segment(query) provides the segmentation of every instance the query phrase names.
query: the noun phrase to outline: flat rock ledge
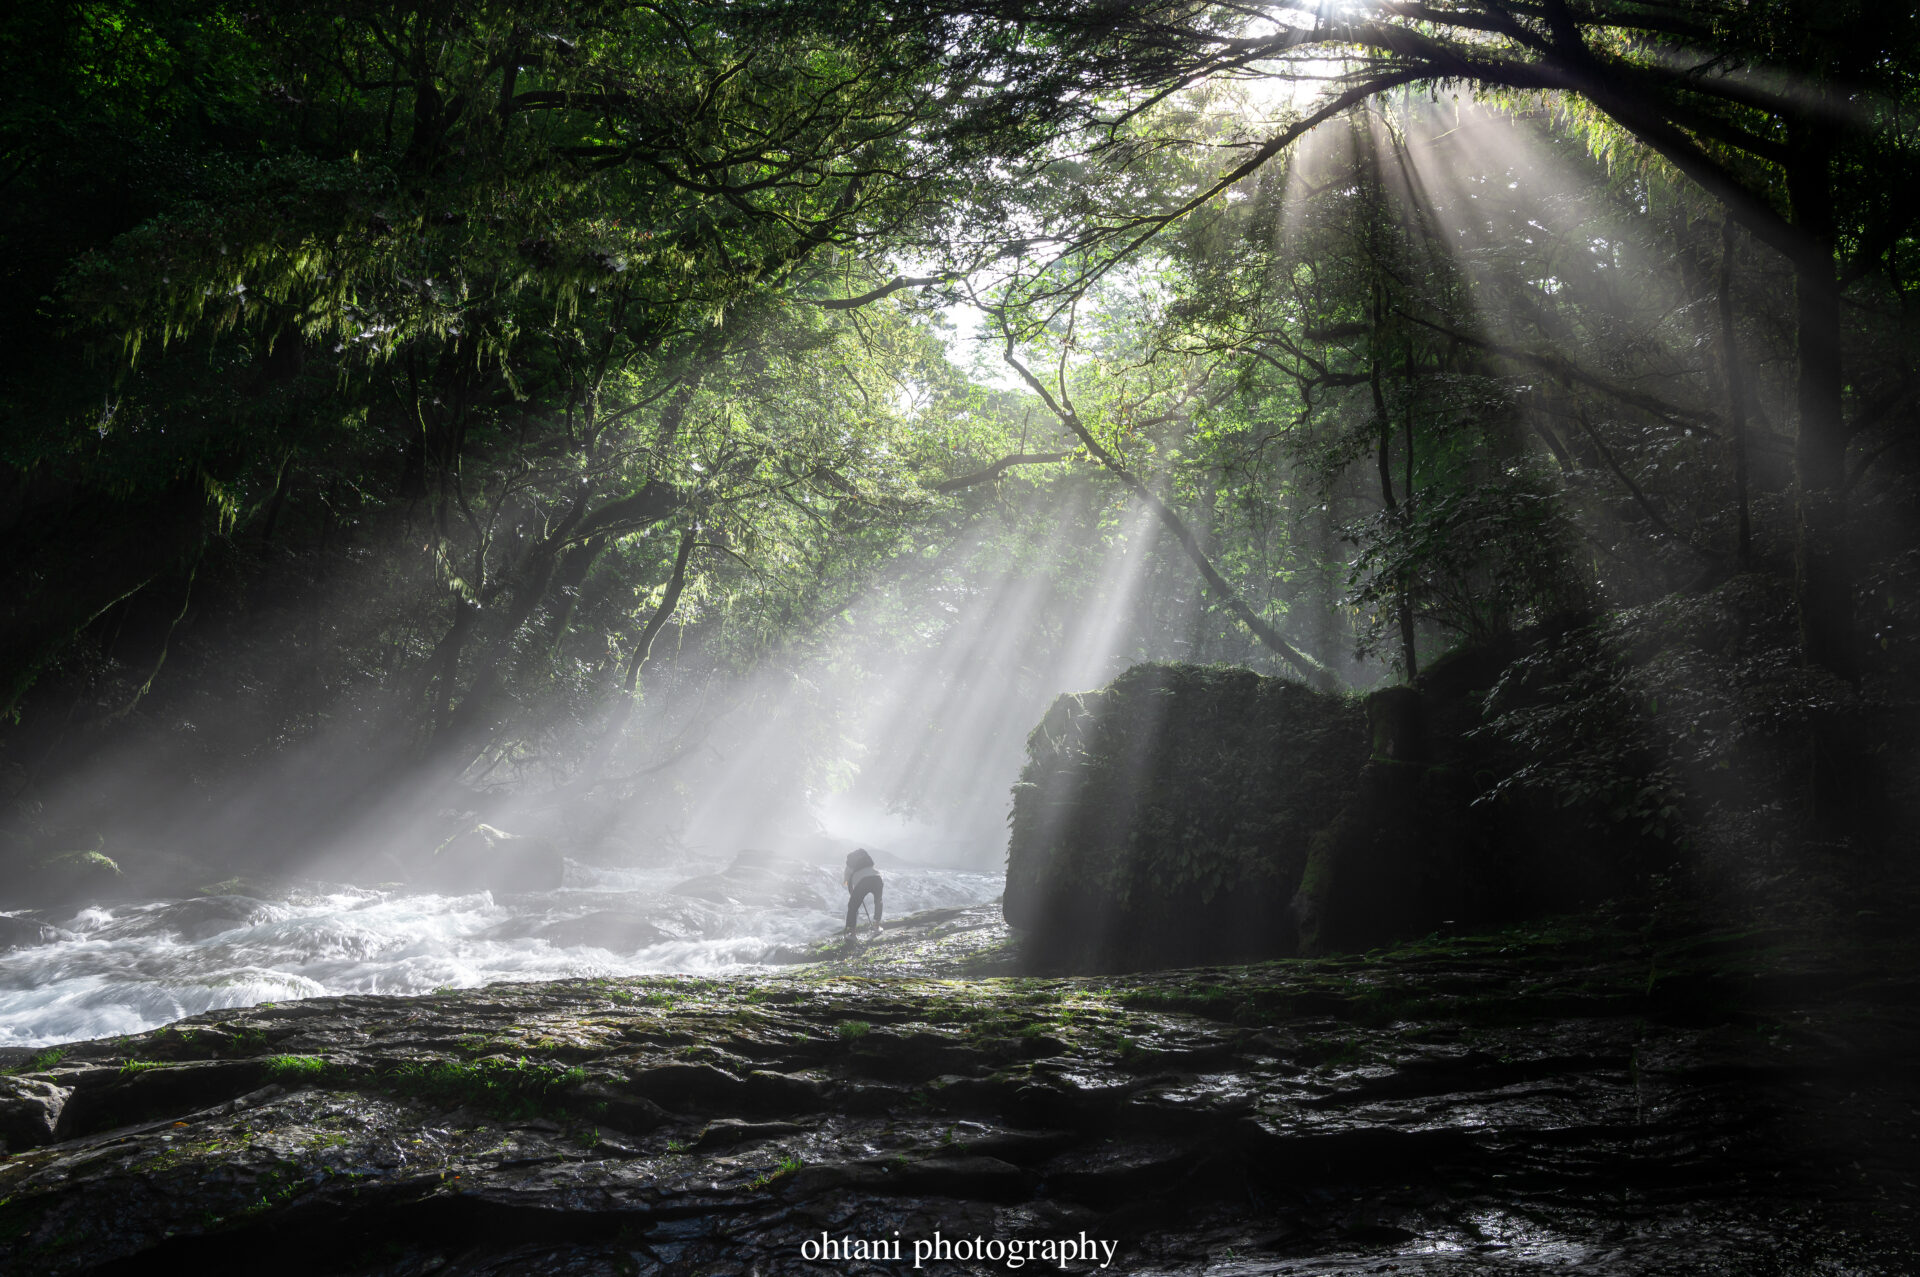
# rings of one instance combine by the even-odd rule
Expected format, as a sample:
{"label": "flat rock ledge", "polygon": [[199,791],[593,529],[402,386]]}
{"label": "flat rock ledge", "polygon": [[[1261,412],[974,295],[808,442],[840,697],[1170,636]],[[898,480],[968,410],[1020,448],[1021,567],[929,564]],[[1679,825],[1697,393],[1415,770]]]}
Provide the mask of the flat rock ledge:
{"label": "flat rock ledge", "polygon": [[[1006,962],[1005,937],[983,909],[923,916],[833,960],[734,979],[652,978],[507,985],[414,998],[334,997],[198,1016],[152,1033],[9,1057],[0,1092],[0,1273],[39,1274],[269,1271],[290,1274],[758,1274],[914,1272],[914,1241],[1111,1241],[1111,1271],[1133,1273],[1908,1273],[1919,1271],[1920,1023],[1911,939],[1889,934],[1843,951],[1784,932],[1710,933],[1639,919],[1591,917],[1350,957],[1105,978],[954,977]],[[901,1244],[901,1259],[810,1259],[820,1238]],[[926,1260],[920,1272],[1008,1273],[1005,1258]]]}

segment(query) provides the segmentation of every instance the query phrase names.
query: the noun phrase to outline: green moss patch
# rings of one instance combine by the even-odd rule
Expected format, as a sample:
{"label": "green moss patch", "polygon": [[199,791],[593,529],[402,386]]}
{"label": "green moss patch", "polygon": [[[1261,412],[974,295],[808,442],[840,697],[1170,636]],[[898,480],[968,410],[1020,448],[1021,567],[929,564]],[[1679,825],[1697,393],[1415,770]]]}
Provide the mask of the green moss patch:
{"label": "green moss patch", "polygon": [[447,1107],[472,1107],[505,1117],[532,1117],[560,1109],[562,1093],[586,1082],[585,1070],[543,1060],[494,1058],[469,1062],[446,1060],[403,1063],[380,1078],[384,1085],[395,1092]]}

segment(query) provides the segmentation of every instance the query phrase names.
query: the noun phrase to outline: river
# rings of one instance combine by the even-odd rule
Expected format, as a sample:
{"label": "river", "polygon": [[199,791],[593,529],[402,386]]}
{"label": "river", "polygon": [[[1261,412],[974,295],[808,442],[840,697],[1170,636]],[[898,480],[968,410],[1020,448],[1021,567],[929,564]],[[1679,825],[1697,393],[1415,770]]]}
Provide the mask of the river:
{"label": "river", "polygon": [[[146,1030],[199,1012],[332,994],[415,994],[498,982],[655,973],[722,973],[760,967],[778,947],[816,939],[840,927],[846,899],[835,865],[786,862],[778,874],[744,883],[728,878],[729,861],[690,859],[647,869],[602,869],[569,861],[561,889],[527,894],[437,894],[305,880],[247,894],[106,903],[38,917],[58,928],[59,940],[0,954],[0,1047],[37,1047]],[[1002,890],[999,874],[885,863],[887,916],[990,900]]]}

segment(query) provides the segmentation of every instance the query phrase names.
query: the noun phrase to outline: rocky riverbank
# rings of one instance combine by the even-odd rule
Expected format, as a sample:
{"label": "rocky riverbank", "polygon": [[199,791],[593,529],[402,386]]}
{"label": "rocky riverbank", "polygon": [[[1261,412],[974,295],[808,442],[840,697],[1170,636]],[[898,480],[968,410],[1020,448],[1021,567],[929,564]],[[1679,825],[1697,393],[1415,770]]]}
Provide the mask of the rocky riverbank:
{"label": "rocky riverbank", "polygon": [[[646,978],[507,985],[414,998],[326,997],[196,1017],[156,1032],[5,1060],[0,1119],[12,1153],[0,1165],[0,1269],[10,1273],[766,1273],[912,1271],[915,1242],[1112,1242],[1111,1272],[1505,1274],[1543,1265],[1589,1273],[1905,1273],[1917,1269],[1920,1024],[1911,937],[1859,935],[1842,948],[1785,930],[1713,934],[1681,921],[1598,916],[1474,937],[1440,938],[1371,955],[1107,978],[996,977],[1013,962],[1004,928],[988,907],[923,914],[848,952],[829,944],[786,972],[731,979]],[[828,1240],[901,1245],[901,1259],[808,1259]],[[922,1271],[1008,1272],[1005,1258],[930,1260]]]}

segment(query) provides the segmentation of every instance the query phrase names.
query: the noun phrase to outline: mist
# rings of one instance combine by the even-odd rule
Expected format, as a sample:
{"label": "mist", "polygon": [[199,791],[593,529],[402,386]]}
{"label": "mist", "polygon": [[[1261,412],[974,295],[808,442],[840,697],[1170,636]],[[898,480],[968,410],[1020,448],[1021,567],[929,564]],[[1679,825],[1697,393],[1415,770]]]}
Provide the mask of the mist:
{"label": "mist", "polygon": [[1916,1092],[1920,638],[1920,10],[1881,4],[980,4],[977,0],[237,6],[218,0],[18,0],[7,16],[0,142],[0,1223],[0,1270],[70,1275],[279,1266],[300,1274],[800,1272],[825,1256],[984,1271],[999,1263],[1260,1277],[1295,1271],[1920,1272]]}
{"label": "mist", "polygon": [[[1024,759],[1026,737],[1056,695],[1094,689],[1139,661],[1208,659],[1194,625],[1205,601],[1150,512],[1109,484],[1014,485],[956,520],[940,539],[879,561],[821,625],[737,670],[701,658],[711,622],[692,607],[662,631],[640,702],[624,717],[618,698],[517,729],[522,745],[485,754],[459,774],[423,768],[396,787],[380,748],[348,714],[321,710],[305,740],[211,774],[152,741],[126,741],[66,775],[39,812],[47,828],[90,828],[123,868],[123,878],[81,908],[44,914],[60,941],[5,958],[0,1017],[12,1044],[32,1046],[148,1028],[206,1010],[333,993],[420,993],[508,980],[747,970],[832,925],[845,853],[865,846],[886,870],[891,911],[976,904],[999,895],[1011,789]],[[552,882],[503,881],[497,856],[452,857],[476,830],[552,869]],[[726,877],[737,861],[774,864],[776,875]]]}

